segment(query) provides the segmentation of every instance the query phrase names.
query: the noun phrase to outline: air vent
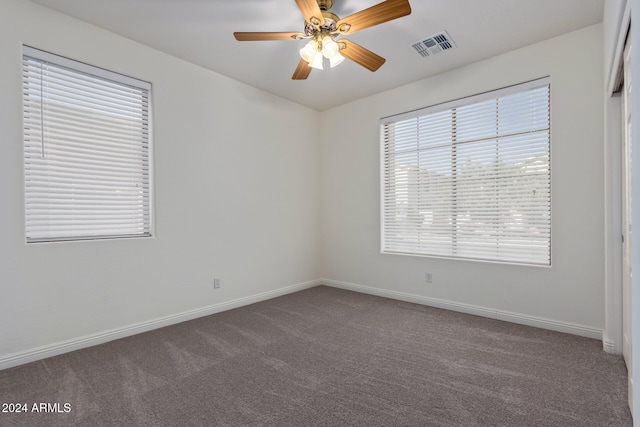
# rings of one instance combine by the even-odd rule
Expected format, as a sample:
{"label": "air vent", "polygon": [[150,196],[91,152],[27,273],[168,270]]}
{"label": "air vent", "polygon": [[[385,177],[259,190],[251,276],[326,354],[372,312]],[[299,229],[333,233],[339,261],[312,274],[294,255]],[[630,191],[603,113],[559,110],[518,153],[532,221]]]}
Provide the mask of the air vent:
{"label": "air vent", "polygon": [[412,47],[423,57],[430,56],[456,47],[455,45],[445,30],[422,40],[422,41],[412,44]]}

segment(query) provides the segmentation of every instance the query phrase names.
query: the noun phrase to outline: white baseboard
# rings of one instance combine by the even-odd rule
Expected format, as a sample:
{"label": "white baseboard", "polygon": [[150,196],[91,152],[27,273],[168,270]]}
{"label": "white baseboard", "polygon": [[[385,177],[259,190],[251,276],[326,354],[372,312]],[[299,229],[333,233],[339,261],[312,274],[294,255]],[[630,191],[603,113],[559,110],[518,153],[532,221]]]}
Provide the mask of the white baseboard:
{"label": "white baseboard", "polygon": [[504,311],[478,306],[454,302],[407,293],[388,290],[362,285],[326,279],[322,279],[317,281],[328,286],[409,302],[485,317],[550,330],[601,340],[603,335],[603,330],[599,329],[572,323]]}
{"label": "white baseboard", "polygon": [[50,357],[145,332],[167,326],[198,318],[263,301],[320,285],[323,281],[313,280],[233,300],[211,305],[197,309],[148,321],[106,331],[99,333],[36,348],[0,357],[0,370],[6,369]]}
{"label": "white baseboard", "polygon": [[[324,284],[332,287],[399,300],[505,321],[602,340],[602,330],[581,325],[503,311],[479,306],[460,303],[401,292],[327,279],[317,279],[217,304],[128,326],[36,348],[0,357],[0,370],[6,369],[50,357],[145,332],[167,326],[255,303]],[[614,344],[608,340],[603,340],[604,351],[615,352]]]}
{"label": "white baseboard", "polygon": [[608,353],[615,354],[621,354],[621,350],[620,352],[616,347],[616,346],[615,342],[607,338],[602,338],[603,344],[603,350]]}

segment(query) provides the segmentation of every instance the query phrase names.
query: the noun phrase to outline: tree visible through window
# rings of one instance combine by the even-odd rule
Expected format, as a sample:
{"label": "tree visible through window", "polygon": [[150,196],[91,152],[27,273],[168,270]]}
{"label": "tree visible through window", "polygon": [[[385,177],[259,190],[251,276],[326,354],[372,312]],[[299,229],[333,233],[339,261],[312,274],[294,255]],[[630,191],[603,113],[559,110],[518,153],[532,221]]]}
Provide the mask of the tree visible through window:
{"label": "tree visible through window", "polygon": [[547,265],[551,263],[550,104],[550,87],[548,78],[384,119],[381,124],[381,139],[383,147],[383,163],[382,252],[387,253],[433,256]]}
{"label": "tree visible through window", "polygon": [[26,238],[28,242],[151,236],[151,212],[149,126],[149,100],[150,84],[25,46],[23,50],[23,96]]}

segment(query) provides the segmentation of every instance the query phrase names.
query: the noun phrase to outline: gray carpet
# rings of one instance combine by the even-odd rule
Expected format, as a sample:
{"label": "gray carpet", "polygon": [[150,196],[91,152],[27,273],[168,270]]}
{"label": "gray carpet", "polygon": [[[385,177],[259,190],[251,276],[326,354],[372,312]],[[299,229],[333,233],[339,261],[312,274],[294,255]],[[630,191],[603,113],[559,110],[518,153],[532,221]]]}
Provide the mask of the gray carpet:
{"label": "gray carpet", "polygon": [[30,412],[34,403],[59,403],[61,412],[70,403],[70,413],[0,413],[0,425],[5,426],[146,426],[523,426],[631,426],[631,416],[627,406],[626,371],[622,358],[604,353],[598,341],[321,286],[282,297],[18,367],[0,372],[0,402],[28,403]]}

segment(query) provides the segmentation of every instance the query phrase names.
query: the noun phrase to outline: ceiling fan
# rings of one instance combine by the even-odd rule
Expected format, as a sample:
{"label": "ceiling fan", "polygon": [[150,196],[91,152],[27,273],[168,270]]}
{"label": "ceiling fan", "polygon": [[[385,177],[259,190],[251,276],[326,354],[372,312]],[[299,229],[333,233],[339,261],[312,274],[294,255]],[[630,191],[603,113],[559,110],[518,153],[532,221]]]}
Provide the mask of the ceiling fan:
{"label": "ceiling fan", "polygon": [[323,58],[328,58],[332,68],[347,58],[372,71],[379,69],[384,63],[385,59],[365,48],[340,36],[349,35],[361,30],[411,14],[411,8],[408,0],[387,0],[342,19],[328,10],[333,6],[334,0],[295,0],[305,20],[304,32],[235,32],[234,37],[239,41],[292,40],[307,39],[311,40],[300,50],[301,59],[292,77],[295,80],[305,80],[309,75],[312,68],[322,69]]}

